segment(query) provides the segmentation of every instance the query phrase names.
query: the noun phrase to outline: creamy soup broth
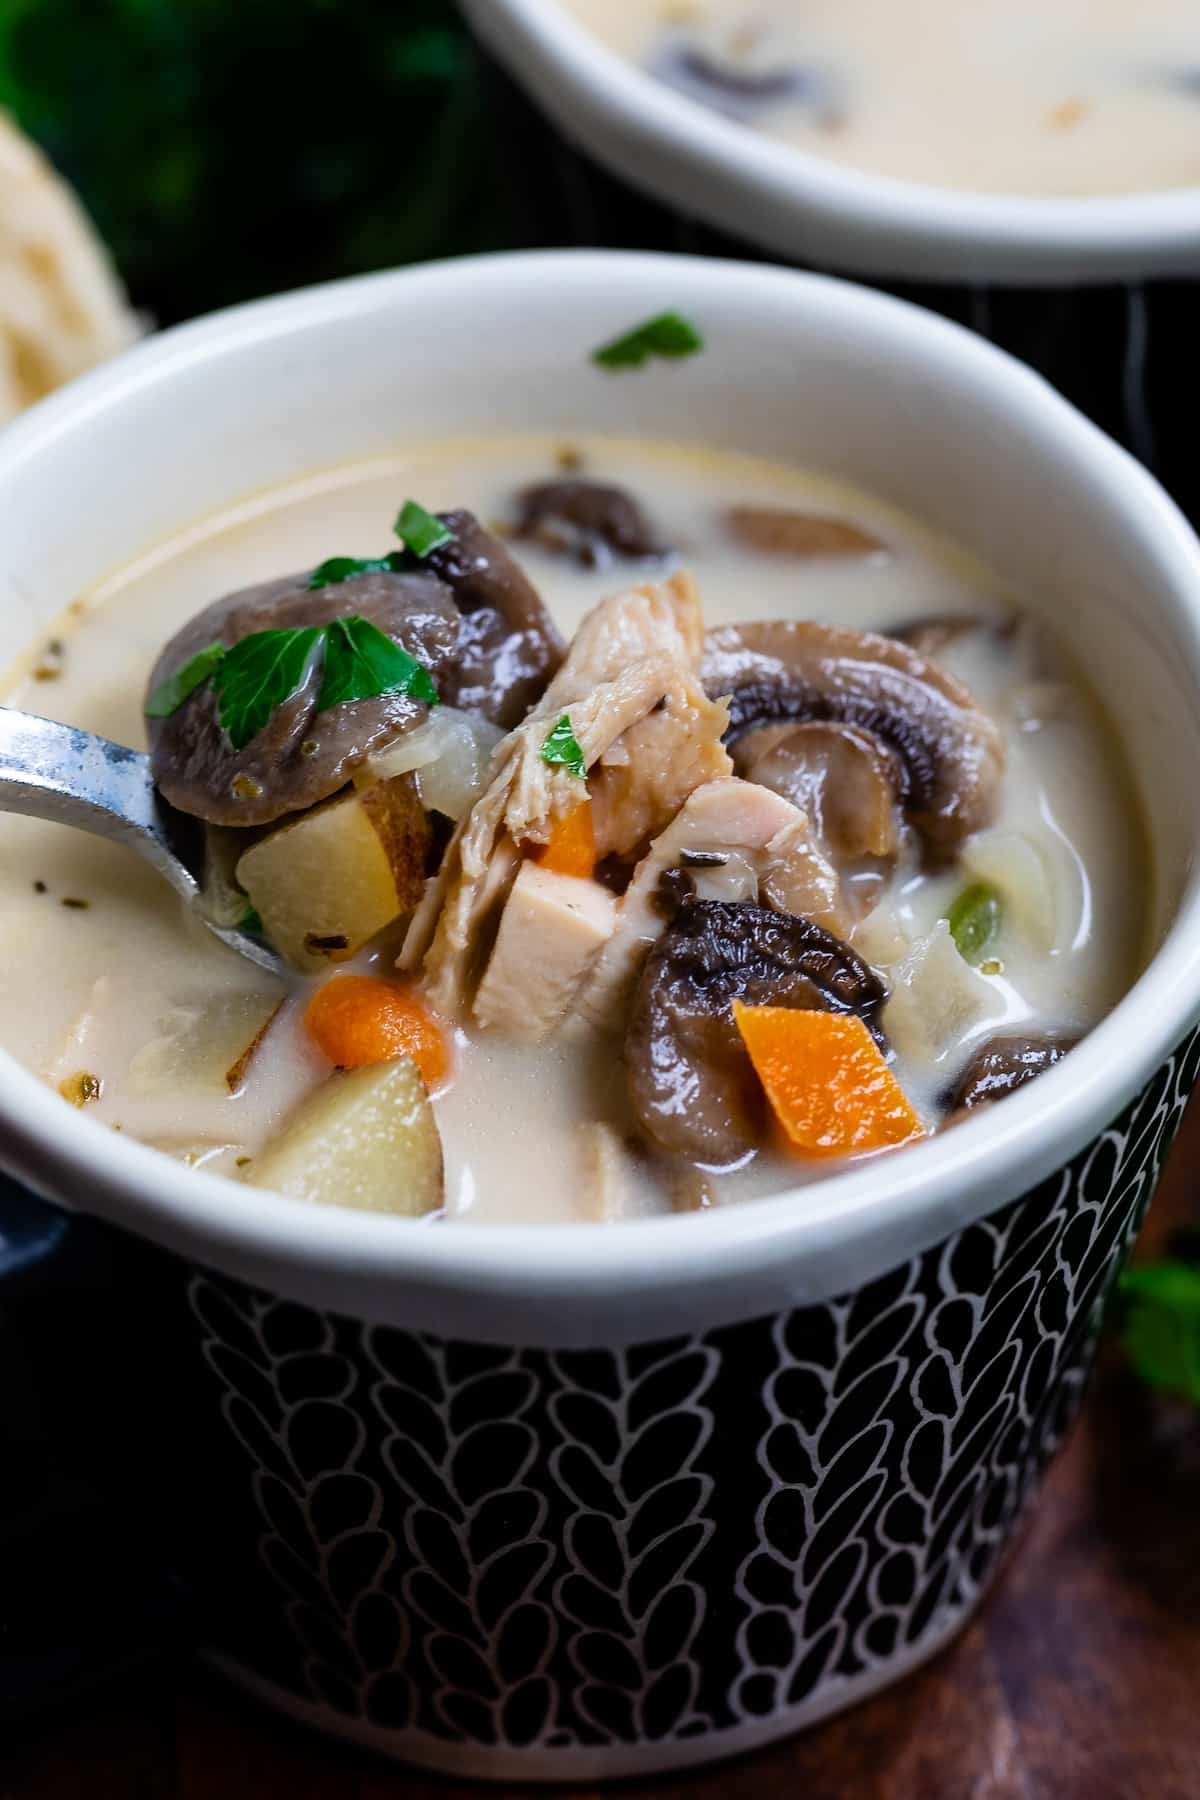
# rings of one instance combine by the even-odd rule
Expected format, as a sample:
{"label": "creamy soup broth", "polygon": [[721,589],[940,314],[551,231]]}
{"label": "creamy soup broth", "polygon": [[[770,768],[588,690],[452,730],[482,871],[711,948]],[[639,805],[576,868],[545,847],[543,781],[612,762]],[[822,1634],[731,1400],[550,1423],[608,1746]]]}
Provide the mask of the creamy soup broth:
{"label": "creamy soup broth", "polygon": [[[987,628],[962,633],[939,653],[1001,726],[1009,756],[1000,809],[971,868],[930,872],[910,852],[881,903],[857,924],[851,942],[900,991],[967,878],[1016,883],[983,967],[969,968],[952,948],[947,1018],[927,1019],[930,991],[945,995],[946,975],[915,975],[915,1007],[885,1011],[900,1080],[925,1124],[936,1125],[943,1093],[976,1044],[1007,1030],[1080,1034],[1110,1010],[1136,971],[1142,930],[1141,840],[1120,754],[1095,702],[1063,666],[1047,632],[1011,623],[1013,596],[966,555],[875,500],[790,467],[663,446],[603,440],[578,444],[587,474],[633,490],[699,584],[707,622],[813,617],[858,629],[897,627],[927,617],[976,615]],[[231,1096],[220,1074],[283,991],[277,981],[224,948],[134,856],[76,831],[0,816],[0,1043],[56,1087],[86,1072],[103,1082],[90,1116],[194,1164],[253,1180],[255,1153],[330,1069],[300,1027],[309,982],[298,981],[263,1039],[242,1092]],[[442,446],[333,472],[255,499],[159,548],[82,598],[52,632],[62,650],[39,645],[5,688],[4,701],[134,744],[145,741],[141,705],[147,675],[164,641],[216,595],[343,552],[382,552],[399,494],[417,493],[430,508],[470,506],[484,523],[509,517],[515,489],[553,474],[562,445],[531,438]],[[447,1160],[444,1217],[450,1221],[569,1221],[598,1216],[581,1161],[578,1122],[595,1119],[629,1130],[619,1042],[570,1031],[536,1047],[458,1030],[453,1083],[433,1101]],[[725,516],[731,502],[798,509],[854,521],[887,547],[872,554],[813,560],[751,552],[731,539]],[[532,544],[514,545],[567,638],[589,607],[647,572],[630,564],[585,570]],[[769,1149],[709,1181],[708,1198],[720,1201],[787,1187],[828,1169]],[[672,1202],[649,1167],[631,1162],[622,1211],[664,1211]],[[386,936],[353,965],[391,973],[397,944]],[[1055,595],[1038,600],[1052,618]]]}
{"label": "creamy soup broth", "polygon": [[609,47],[696,98],[781,142],[853,168],[954,188],[1035,196],[1111,195],[1200,184],[1200,12],[1188,0],[915,0],[903,7],[890,0],[564,0],[567,10]]}

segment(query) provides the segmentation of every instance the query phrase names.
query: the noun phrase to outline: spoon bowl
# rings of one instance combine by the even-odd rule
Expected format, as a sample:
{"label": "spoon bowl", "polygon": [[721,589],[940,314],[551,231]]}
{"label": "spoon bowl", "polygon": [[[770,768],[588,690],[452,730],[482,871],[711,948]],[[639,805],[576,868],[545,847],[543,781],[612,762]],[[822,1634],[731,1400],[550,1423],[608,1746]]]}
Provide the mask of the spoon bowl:
{"label": "spoon bowl", "polygon": [[202,902],[204,835],[200,822],[170,806],[158,793],[152,779],[149,755],[74,727],[9,708],[0,708],[0,809],[92,832],[134,851],[156,871],[225,945],[259,966],[279,975],[284,972],[281,959],[264,941],[240,927],[222,925],[206,914]]}

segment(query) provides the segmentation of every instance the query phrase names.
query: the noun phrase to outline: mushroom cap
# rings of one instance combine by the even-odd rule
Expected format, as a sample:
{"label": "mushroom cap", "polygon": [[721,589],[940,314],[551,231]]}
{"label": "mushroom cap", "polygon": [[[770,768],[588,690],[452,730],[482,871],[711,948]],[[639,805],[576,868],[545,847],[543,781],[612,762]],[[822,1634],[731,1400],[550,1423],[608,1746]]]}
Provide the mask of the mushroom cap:
{"label": "mushroom cap", "polygon": [[[274,710],[266,727],[238,751],[219,723],[215,685],[205,681],[166,719],[147,719],[154,781],[165,798],[182,811],[221,826],[260,826],[325,799],[339,789],[366,755],[426,719],[426,704],[399,692],[346,702],[317,715],[322,659],[313,659],[298,690]],[[257,631],[321,626],[358,613],[424,665],[439,688],[459,642],[462,623],[450,592],[435,576],[423,573],[369,572],[332,585],[310,590],[306,573],[289,575],[229,594],[198,613],[163,649],[149,677],[148,693],[176,674],[198,651],[217,641],[229,648]]]}
{"label": "mushroom cap", "polygon": [[897,849],[898,799],[904,779],[897,755],[878,736],[859,727],[829,720],[765,726],[738,739],[733,751],[738,773],[787,799],[806,814],[816,834],[838,862],[866,857],[893,858]]}
{"label": "mushroom cap", "polygon": [[997,801],[1005,754],[999,730],[963,684],[901,642],[872,633],[850,631],[811,621],[774,621],[718,628],[707,635],[700,679],[711,696],[730,698],[730,743],[763,726],[788,721],[835,721],[869,731],[894,753],[902,784],[896,798],[931,854],[941,860],[952,856],[961,840],[990,821]]}
{"label": "mushroom cap", "polygon": [[648,517],[634,496],[621,487],[576,477],[548,481],[525,488],[518,497],[519,512],[514,536],[538,541],[545,547],[571,556],[586,566],[603,566],[615,559],[645,559],[666,554]]}
{"label": "mushroom cap", "polygon": [[679,904],[675,919],[651,949],[637,985],[624,1044],[628,1086],[633,1109],[648,1137],[661,1149],[704,1164],[727,1165],[762,1144],[767,1130],[766,1100],[734,1020],[732,1001],[856,1013],[883,1044],[878,1018],[887,994],[881,979],[847,944],[811,921],[746,902],[713,901],[687,897]]}
{"label": "mushroom cap", "polygon": [[438,516],[454,537],[425,557],[423,566],[450,588],[463,620],[457,651],[438,688],[443,701],[509,730],[515,727],[538,700],[564,657],[565,645],[534,584],[496,536],[486,531],[471,512],[459,509]]}
{"label": "mushroom cap", "polygon": [[950,1093],[947,1104],[952,1114],[994,1102],[1024,1086],[1061,1061],[1078,1042],[1077,1038],[1041,1035],[996,1037],[986,1042],[969,1061]]}

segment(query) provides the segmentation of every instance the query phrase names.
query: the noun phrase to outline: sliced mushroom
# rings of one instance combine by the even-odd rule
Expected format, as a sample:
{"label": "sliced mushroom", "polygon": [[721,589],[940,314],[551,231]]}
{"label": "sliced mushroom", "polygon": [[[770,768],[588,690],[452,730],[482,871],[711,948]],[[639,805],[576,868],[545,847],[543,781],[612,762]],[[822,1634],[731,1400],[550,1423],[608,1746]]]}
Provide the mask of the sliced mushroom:
{"label": "sliced mushroom", "polygon": [[807,621],[780,621],[717,629],[708,634],[700,679],[712,696],[730,696],[731,743],[768,724],[821,720],[853,725],[877,738],[895,755],[900,781],[897,797],[908,819],[937,859],[951,856],[963,838],[990,821],[997,799],[1005,755],[999,730],[961,683],[896,640]]}
{"label": "sliced mushroom", "polygon": [[455,661],[443,676],[438,692],[446,703],[482,717],[508,730],[516,726],[540,697],[563,658],[565,645],[535,587],[498,538],[485,530],[471,512],[460,510],[439,515],[453,539],[430,553],[422,564],[451,590],[463,620]]}
{"label": "sliced mushroom", "polygon": [[1062,1060],[1079,1041],[1075,1037],[1011,1036],[993,1038],[983,1045],[967,1065],[948,1097],[947,1104],[951,1116],[998,1100],[1026,1085]]}
{"label": "sliced mushroom", "polygon": [[767,1105],[733,1018],[732,1001],[856,1013],[882,1043],[878,1015],[887,996],[882,981],[846,944],[811,921],[747,903],[688,899],[650,952],[635,993],[625,1044],[630,1099],[644,1131],[659,1148],[709,1166],[727,1165],[762,1144],[767,1130]]}
{"label": "sliced mushroom", "polygon": [[848,861],[868,857],[892,859],[898,847],[898,796],[904,781],[897,755],[879,737],[856,726],[829,721],[816,721],[799,725],[768,726],[747,734],[735,744],[734,761],[739,773],[779,794],[806,813],[817,835],[837,860]]}
{"label": "sliced mushroom", "polygon": [[704,105],[738,120],[749,120],[767,106],[790,102],[806,102],[827,110],[830,100],[829,86],[816,72],[796,65],[733,61],[701,43],[686,40],[670,42],[651,64],[652,72],[661,80]]}
{"label": "sliced mushroom", "polygon": [[846,519],[789,509],[742,506],[729,508],[727,518],[733,536],[746,548],[770,555],[812,559],[867,556],[880,553],[885,547],[879,539],[863,528]]}
{"label": "sliced mushroom", "polygon": [[658,558],[666,553],[638,500],[621,487],[581,478],[548,481],[528,487],[518,496],[519,510],[514,536],[535,541],[548,550],[569,556],[588,567],[603,567],[617,560]]}
{"label": "sliced mushroom", "polygon": [[[235,750],[220,723],[213,684],[205,681],[168,718],[148,720],[154,781],[166,799],[182,811],[223,826],[259,826],[311,806],[336,792],[371,750],[423,722],[429,712],[424,703],[399,692],[348,702],[317,714],[322,662],[312,661],[298,690],[274,711],[267,725],[242,750]],[[310,590],[305,574],[288,576],[233,593],[200,612],[166,645],[150,676],[148,692],[172,677],[199,651],[217,641],[229,648],[256,631],[321,626],[357,614],[364,616],[427,668],[439,688],[451,669],[462,627],[452,596],[434,574],[383,571],[361,574],[335,585]]]}

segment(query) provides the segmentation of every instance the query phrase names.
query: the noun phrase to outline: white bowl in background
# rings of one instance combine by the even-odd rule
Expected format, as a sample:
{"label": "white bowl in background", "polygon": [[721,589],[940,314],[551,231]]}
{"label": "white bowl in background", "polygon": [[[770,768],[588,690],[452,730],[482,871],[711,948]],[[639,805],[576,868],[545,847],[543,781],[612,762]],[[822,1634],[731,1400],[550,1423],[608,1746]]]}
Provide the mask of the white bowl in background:
{"label": "white bowl in background", "polygon": [[983,195],[854,171],[771,140],[683,95],[605,47],[552,0],[460,0],[477,36],[571,141],[625,180],[695,217],[792,261],[878,278],[966,284],[1069,285],[1200,274],[1200,187],[1108,197],[1053,198]]}

